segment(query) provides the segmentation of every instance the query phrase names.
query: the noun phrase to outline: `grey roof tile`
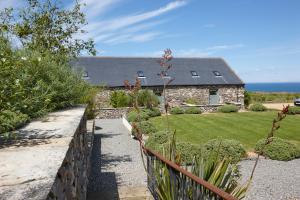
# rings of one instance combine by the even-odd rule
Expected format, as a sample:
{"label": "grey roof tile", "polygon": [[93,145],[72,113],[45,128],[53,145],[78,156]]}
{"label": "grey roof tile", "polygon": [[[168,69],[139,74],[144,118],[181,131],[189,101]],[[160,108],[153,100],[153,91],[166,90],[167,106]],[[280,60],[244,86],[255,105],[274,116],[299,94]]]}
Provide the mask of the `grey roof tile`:
{"label": "grey roof tile", "polygon": [[[129,80],[132,84],[137,77],[137,71],[143,71],[145,78],[142,79],[142,86],[161,86],[163,83],[159,76],[157,75],[160,71],[160,67],[157,62],[160,58],[122,57],[79,57],[78,60],[72,62],[73,67],[81,69],[88,72],[89,79],[87,79],[92,85],[105,85],[111,87],[117,87],[124,86],[124,80]],[[223,59],[219,58],[173,58],[171,62],[173,66],[168,74],[176,79],[170,84],[172,85],[244,85],[243,81],[239,78]],[[192,77],[191,71],[196,71],[199,76],[198,78]],[[212,71],[219,71],[222,76],[217,78]]]}

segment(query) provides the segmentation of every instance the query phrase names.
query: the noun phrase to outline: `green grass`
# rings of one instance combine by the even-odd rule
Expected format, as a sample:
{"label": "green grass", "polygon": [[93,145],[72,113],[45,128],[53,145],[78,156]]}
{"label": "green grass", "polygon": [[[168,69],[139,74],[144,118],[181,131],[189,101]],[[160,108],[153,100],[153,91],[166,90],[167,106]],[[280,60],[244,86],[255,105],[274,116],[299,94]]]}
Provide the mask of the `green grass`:
{"label": "green grass", "polygon": [[[273,118],[276,118],[277,113],[273,111],[263,112],[259,113],[255,112],[233,113],[215,113],[203,115],[189,115],[185,114],[181,115],[170,115],[169,118],[170,126],[172,130],[176,130],[177,141],[194,143],[195,144],[202,144],[212,139],[218,138],[231,139],[235,139],[241,142],[248,151],[253,150],[257,141],[262,138],[265,138],[271,127]],[[281,128],[277,131],[275,136],[286,139],[300,147],[300,116],[296,115],[292,116],[288,115],[281,124]],[[158,130],[164,130],[166,126],[165,116],[161,116],[159,117],[151,118],[150,120]]]}

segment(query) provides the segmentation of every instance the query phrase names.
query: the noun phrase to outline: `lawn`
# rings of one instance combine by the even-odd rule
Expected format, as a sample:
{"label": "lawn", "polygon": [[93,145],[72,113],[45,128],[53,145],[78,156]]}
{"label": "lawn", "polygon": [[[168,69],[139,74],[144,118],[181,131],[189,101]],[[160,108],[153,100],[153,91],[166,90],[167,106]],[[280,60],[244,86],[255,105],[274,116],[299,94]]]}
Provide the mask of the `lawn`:
{"label": "lawn", "polygon": [[[223,113],[216,113],[197,115],[188,114],[176,115],[170,115],[169,120],[170,126],[172,130],[176,130],[177,141],[188,142],[196,144],[202,144],[212,139],[218,138],[235,139],[241,142],[245,147],[249,151],[253,150],[256,143],[259,139],[264,138],[271,128],[273,118],[278,114],[272,110],[268,112],[248,112],[227,114]],[[276,132],[276,136],[286,139],[300,147],[300,115],[288,115],[281,124],[281,128]],[[160,130],[164,130],[166,126],[166,117],[164,116],[152,118],[149,120]]]}

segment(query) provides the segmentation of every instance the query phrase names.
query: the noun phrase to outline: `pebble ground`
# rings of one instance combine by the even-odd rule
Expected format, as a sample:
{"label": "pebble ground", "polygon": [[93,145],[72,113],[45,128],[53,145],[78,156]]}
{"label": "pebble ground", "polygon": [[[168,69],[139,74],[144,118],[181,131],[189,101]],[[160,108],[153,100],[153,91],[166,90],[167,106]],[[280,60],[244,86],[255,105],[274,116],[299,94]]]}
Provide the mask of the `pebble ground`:
{"label": "pebble ground", "polygon": [[[277,161],[266,159],[261,159],[258,164],[257,168],[254,175],[253,181],[245,199],[246,200],[300,200],[300,159],[296,159],[291,161]],[[240,169],[242,174],[243,180],[249,178],[255,161],[253,160],[245,160],[240,163],[241,167]]]}
{"label": "pebble ground", "polygon": [[92,156],[92,171],[89,179],[88,194],[88,199],[96,199],[96,197],[102,197],[101,199],[118,199],[118,188],[125,186],[126,187],[144,187],[147,185],[146,178],[146,173],[144,169],[139,147],[139,143],[135,140],[131,138],[130,133],[124,126],[121,119],[98,119],[96,122],[96,128],[95,132]]}

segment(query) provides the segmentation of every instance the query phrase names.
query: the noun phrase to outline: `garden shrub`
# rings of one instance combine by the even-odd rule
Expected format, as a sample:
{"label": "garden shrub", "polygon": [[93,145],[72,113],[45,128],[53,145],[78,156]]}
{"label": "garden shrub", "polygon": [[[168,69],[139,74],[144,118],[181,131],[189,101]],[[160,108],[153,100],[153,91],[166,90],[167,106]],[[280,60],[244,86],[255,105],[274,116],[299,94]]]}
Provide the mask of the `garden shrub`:
{"label": "garden shrub", "polygon": [[149,108],[155,107],[159,105],[159,100],[157,96],[153,93],[153,91],[145,89],[146,90],[140,90],[138,93],[138,104],[139,106],[143,106]]}
{"label": "garden shrub", "polygon": [[155,151],[160,152],[158,153],[163,153],[163,149],[167,148],[167,145],[165,145],[169,142],[171,135],[171,134],[166,131],[161,131],[154,133],[150,134],[148,139],[146,140],[145,147],[146,147]]}
{"label": "garden shrub", "polygon": [[[147,121],[141,121],[143,122],[138,123],[140,122],[135,123],[135,124],[137,127],[141,132],[142,133],[147,135],[153,133],[157,132],[157,130],[153,124],[151,122]],[[132,129],[132,135],[136,135],[137,133],[136,129]]]}
{"label": "garden shrub", "polygon": [[118,91],[113,91],[110,96],[110,103],[114,108],[123,107],[128,107],[130,103],[130,98],[125,92],[125,91],[120,90]]}
{"label": "garden shrub", "polygon": [[[300,157],[300,151],[295,145],[291,143],[286,140],[277,137],[273,137],[272,140],[272,142],[266,145],[265,144],[265,140],[267,139],[262,139],[258,141],[255,147],[255,151],[258,152],[259,152],[263,149],[262,155],[267,157],[273,160],[287,161],[290,160]],[[264,148],[262,147],[265,146]]]}
{"label": "garden shrub", "polygon": [[300,114],[300,107],[292,106],[291,108],[290,106],[287,114],[292,115]]}
{"label": "garden shrub", "polygon": [[238,107],[234,105],[225,105],[221,106],[218,110],[220,112],[225,113],[238,112]]}
{"label": "garden shrub", "polygon": [[150,116],[148,117],[156,117],[161,115],[161,113],[159,109],[157,108],[153,108],[149,109],[143,109],[142,112],[144,112],[148,115]]}
{"label": "garden shrub", "polygon": [[7,110],[3,110],[5,111],[1,111],[0,116],[0,134],[3,133],[13,130],[17,128],[18,128],[23,125],[29,120],[29,116],[25,114],[15,112]]}
{"label": "garden shrub", "polygon": [[244,104],[247,109],[251,101],[251,96],[249,92],[247,91],[245,91],[244,94]]}
{"label": "garden shrub", "polygon": [[200,154],[200,146],[197,146],[193,144],[185,142],[178,142],[180,143],[176,143],[176,152],[177,150],[180,154],[181,160],[184,164],[191,165],[194,159],[195,158],[199,158]]}
{"label": "garden shrub", "polygon": [[201,114],[201,110],[199,108],[191,107],[189,109],[188,107],[185,111],[185,114]]}
{"label": "garden shrub", "polygon": [[170,113],[175,115],[178,114],[184,114],[184,110],[182,108],[178,107],[173,107],[172,109],[171,107]]}
{"label": "garden shrub", "polygon": [[202,157],[207,158],[213,154],[218,154],[220,159],[222,159],[225,157],[232,159],[232,162],[235,163],[239,161],[246,156],[246,151],[242,144],[238,141],[237,140],[221,139],[213,139],[204,144],[202,150],[201,148]]}
{"label": "garden shrub", "polygon": [[[86,103],[86,101],[82,98],[87,95],[91,87],[82,79],[80,74],[72,70],[69,64],[62,62],[58,63],[54,61],[58,59],[59,55],[54,59],[52,55],[45,52],[43,54],[29,49],[17,50],[10,48],[9,44],[0,40],[0,78],[1,82],[0,87],[0,112],[10,111],[26,115],[30,118],[35,118],[40,117],[49,112],[60,109],[73,106],[80,103]],[[0,121],[0,126],[5,126],[4,121]],[[15,124],[13,120],[10,124]],[[3,131],[8,129],[3,128]]]}
{"label": "garden shrub", "polygon": [[129,122],[132,122],[145,121],[149,119],[149,115],[145,112],[143,112],[141,111],[138,117],[138,113],[136,111],[132,111],[128,113],[127,118]]}
{"label": "garden shrub", "polygon": [[256,104],[252,104],[250,107],[251,112],[252,111],[259,112],[266,111],[267,109],[263,104],[259,103],[254,103]]}

